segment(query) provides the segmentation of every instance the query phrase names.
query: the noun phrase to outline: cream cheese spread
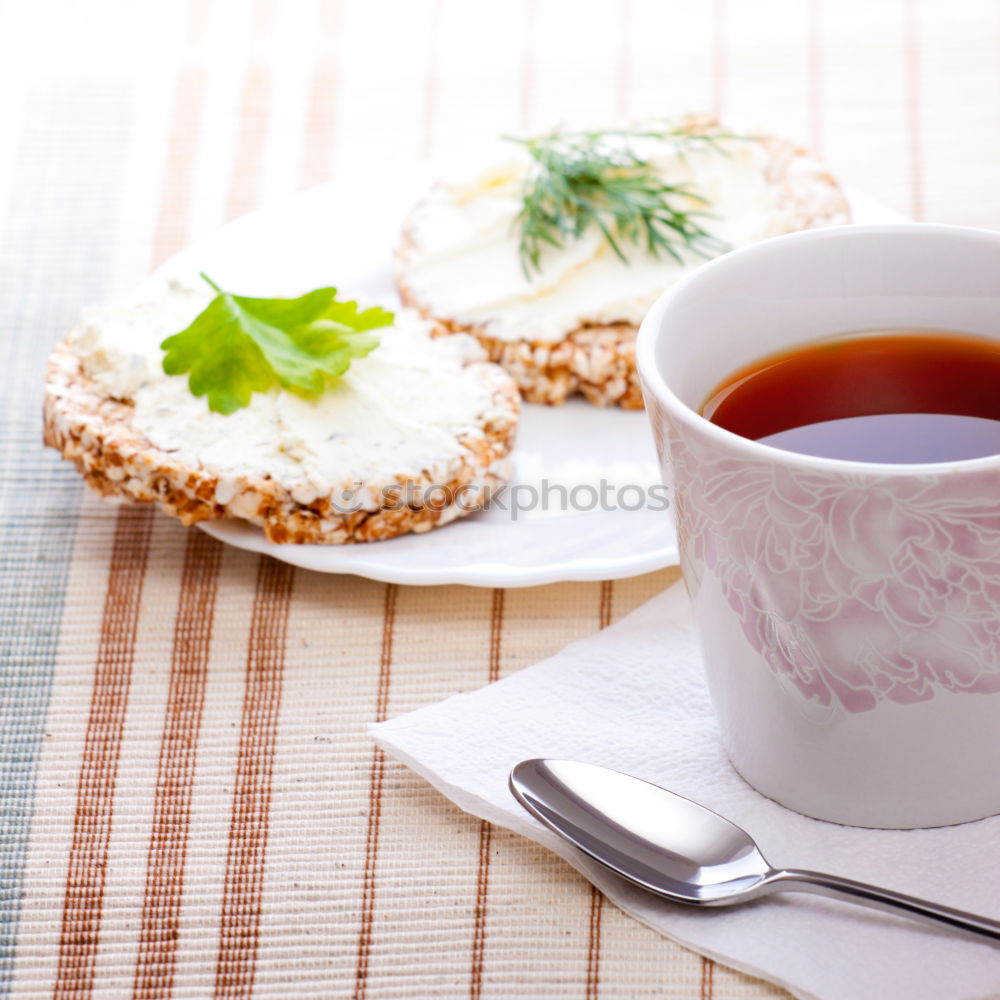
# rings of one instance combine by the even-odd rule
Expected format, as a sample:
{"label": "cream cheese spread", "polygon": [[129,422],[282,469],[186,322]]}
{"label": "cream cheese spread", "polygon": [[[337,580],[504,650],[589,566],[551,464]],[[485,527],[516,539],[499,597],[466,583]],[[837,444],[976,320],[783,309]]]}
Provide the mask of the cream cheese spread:
{"label": "cream cheese spread", "polygon": [[[400,277],[414,300],[436,317],[453,321],[463,327],[480,327],[486,335],[505,341],[525,340],[556,343],[581,326],[625,322],[638,325],[657,296],[705,258],[684,250],[680,264],[664,254],[657,258],[625,243],[628,264],[620,260],[594,227],[561,248],[546,248],[541,255],[541,272],[526,278],[518,253],[517,215],[521,207],[521,191],[531,164],[528,154],[513,146],[509,159],[466,179],[447,179],[439,183],[415,209],[409,221]],[[659,139],[633,139],[629,147],[652,165],[667,184],[686,185],[709,202],[701,207],[707,214],[697,221],[713,236],[732,248],[803,227],[794,205],[771,175],[775,155],[760,140],[721,138],[709,143],[679,145]],[[806,173],[821,174],[818,163],[794,154],[788,167],[790,181]]]}
{"label": "cream cheese spread", "polygon": [[484,378],[482,367],[466,367],[470,361],[483,359],[483,351],[471,337],[430,338],[431,325],[409,310],[397,312],[395,325],[376,331],[381,344],[367,357],[354,360],[348,372],[317,400],[308,400],[279,389],[253,395],[250,405],[227,416],[209,411],[206,400],[190,394],[186,376],[169,376],[162,371],[162,340],[186,327],[208,303],[212,295],[174,286],[154,302],[86,310],[70,340],[84,370],[105,396],[134,404],[133,429],[182,463],[220,477],[218,501],[228,502],[225,483],[244,477],[271,477],[303,504],[347,484],[384,483],[397,477],[426,475],[431,482],[444,482],[450,465],[467,453],[458,437],[480,433],[484,423],[496,415],[497,379]]}

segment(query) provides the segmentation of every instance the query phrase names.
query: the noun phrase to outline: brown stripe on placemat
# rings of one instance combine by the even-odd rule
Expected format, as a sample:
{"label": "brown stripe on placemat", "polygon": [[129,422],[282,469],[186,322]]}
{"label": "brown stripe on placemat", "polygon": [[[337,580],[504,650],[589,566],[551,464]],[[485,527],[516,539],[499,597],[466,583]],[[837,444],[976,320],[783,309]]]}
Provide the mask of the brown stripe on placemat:
{"label": "brown stripe on placemat", "polygon": [[597,1000],[599,993],[600,970],[601,928],[604,896],[596,886],[591,885],[591,893],[588,934],[587,965],[585,987],[585,994],[586,1000]]}
{"label": "brown stripe on placemat", "polygon": [[599,627],[603,629],[610,625],[612,618],[613,606],[614,584],[614,580],[606,580],[601,582],[599,606]]}
{"label": "brown stripe on placemat", "polygon": [[[361,922],[358,943],[354,993],[354,1000],[363,1000],[366,992],[373,934],[375,888],[381,808],[381,800],[385,768],[385,757],[381,748],[376,747],[373,752],[369,781],[369,802],[362,889]],[[386,584],[375,716],[376,721],[382,721],[386,718],[391,677],[396,602],[398,589],[396,584]]]}
{"label": "brown stripe on placemat", "polygon": [[914,219],[919,221],[924,217],[922,142],[920,110],[919,59],[917,14],[914,0],[905,0],[904,13],[906,96],[906,113],[910,159],[911,213]]}
{"label": "brown stripe on placemat", "polygon": [[725,28],[726,10],[726,0],[714,0],[713,9],[713,17],[711,63],[712,68],[711,91],[711,108],[712,114],[719,118],[724,114],[724,108],[726,45],[726,32]]}
{"label": "brown stripe on placemat", "polygon": [[133,666],[142,592],[149,551],[152,513],[149,507],[125,506],[118,510],[103,612],[92,693],[80,768],[62,915],[54,998],[79,999],[92,995],[101,924],[118,767]]}
{"label": "brown stripe on placemat", "polygon": [[263,884],[269,828],[273,770],[286,650],[286,633],[294,582],[294,567],[267,557],[260,557],[250,628],[245,685],[223,890],[219,944],[214,987],[214,998],[248,997],[252,995],[259,943]]}
{"label": "brown stripe on placemat", "polygon": [[[591,885],[590,911],[588,926],[587,965],[586,973],[585,988],[586,1000],[596,1000],[598,993],[600,972],[601,928],[604,896],[596,886]],[[614,580],[604,580],[600,586],[598,615],[600,628],[604,630],[612,621]]]}
{"label": "brown stripe on placemat", "polygon": [[307,102],[306,135],[300,169],[300,185],[306,187],[329,180],[333,165],[333,145],[336,117],[336,103],[341,84],[340,69],[342,60],[338,46],[343,24],[343,0],[320,0],[319,37]]}
{"label": "brown stripe on placemat", "polygon": [[180,929],[180,916],[191,814],[191,805],[221,559],[222,544],[199,530],[188,531],[175,625],[167,702],[157,773],[140,933],[133,990],[133,1000],[146,1000],[171,995]]}
{"label": "brown stripe on placemat", "polygon": [[493,591],[491,609],[491,625],[488,670],[488,682],[492,683],[498,680],[500,675],[500,662],[502,646],[502,634],[505,610],[505,590],[498,588]]}
{"label": "brown stripe on placemat", "polygon": [[[486,942],[486,925],[492,833],[492,825],[481,819],[480,824],[476,892],[474,911],[470,979],[470,1000],[477,1000],[481,996]],[[505,590],[498,588],[493,591],[491,611],[491,625],[489,647],[488,682],[493,683],[499,679],[505,604]]]}
{"label": "brown stripe on placemat", "polygon": [[531,124],[531,114],[534,92],[534,37],[537,14],[537,0],[524,0],[524,29],[522,46],[520,107],[519,118],[521,128],[527,130]]}
{"label": "brown stripe on placemat", "polygon": [[491,851],[492,827],[487,821],[481,819],[480,824],[477,875],[474,915],[469,1000],[479,1000],[482,991],[486,936],[486,914],[488,895],[489,867]]}
{"label": "brown stripe on placemat", "polygon": [[630,37],[632,18],[632,0],[621,0],[619,7],[619,28],[620,34],[619,41],[617,86],[616,97],[616,113],[623,118],[627,113],[630,102],[629,97]]}
{"label": "brown stripe on placemat", "polygon": [[201,64],[179,71],[172,121],[168,135],[168,154],[165,166],[162,205],[171,206],[172,211],[160,211],[153,239],[153,264],[158,265],[180,250],[186,242],[188,226],[187,209],[191,199],[196,161],[196,150],[204,111],[205,71]]}
{"label": "brown stripe on placemat", "polygon": [[709,958],[703,956],[701,960],[699,1000],[712,1000],[714,993],[714,973],[715,963]]}
{"label": "brown stripe on placemat", "polygon": [[247,68],[239,105],[238,122],[232,174],[230,179],[227,216],[232,219],[258,207],[266,146],[264,136],[268,129],[271,73],[267,57],[277,11],[277,0],[254,0]]}
{"label": "brown stripe on placemat", "polygon": [[[133,990],[133,998],[159,997],[170,994],[175,968],[194,773],[222,544],[191,528],[187,536],[174,633],[168,693],[159,756]],[[189,212],[194,184],[194,173],[202,132],[205,95],[204,46],[214,0],[191,0],[186,4],[182,64],[177,77],[170,120],[159,212],[152,245],[152,262],[155,266],[183,247],[189,235]]]}
{"label": "brown stripe on placemat", "polygon": [[433,147],[433,128],[438,92],[437,53],[437,37],[439,32],[441,16],[441,0],[431,0],[429,35],[427,46],[427,68],[425,78],[424,103],[419,155],[425,159],[431,154]]}
{"label": "brown stripe on placemat", "polygon": [[160,207],[153,239],[152,262],[155,267],[183,248],[188,238],[189,219],[188,212],[191,201],[204,113],[206,83],[203,61],[206,57],[203,48],[214,0],[188,0],[185,11],[184,62],[178,73],[169,128]]}
{"label": "brown stripe on placemat", "polygon": [[823,62],[821,26],[822,14],[822,0],[809,0],[808,15],[808,69],[809,91],[809,123],[811,152],[821,156],[823,145],[822,138]]}

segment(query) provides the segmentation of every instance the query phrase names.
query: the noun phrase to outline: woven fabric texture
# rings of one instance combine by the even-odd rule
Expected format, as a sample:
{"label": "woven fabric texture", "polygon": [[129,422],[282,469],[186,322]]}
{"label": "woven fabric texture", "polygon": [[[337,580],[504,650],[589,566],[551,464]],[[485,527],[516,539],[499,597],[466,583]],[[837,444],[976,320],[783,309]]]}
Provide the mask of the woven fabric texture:
{"label": "woven fabric texture", "polygon": [[0,505],[0,994],[18,997],[581,998],[765,999],[786,995],[676,946],[626,918],[559,860],[533,845],[463,814],[365,740],[363,725],[481,685],[541,658],[614,620],[675,580],[675,569],[625,581],[507,590],[403,587],[302,571],[231,549],[148,510],[107,504],[85,493],[72,470],[41,448],[40,397],[45,357],[86,304],[115,298],[189,241],[262,204],[366,163],[443,157],[498,133],[703,109],[791,136],[821,152],[843,180],[915,218],[999,227],[1000,9],[993,0],[712,0],[515,0],[502,4],[460,0],[0,0],[0,335],[3,339]]}

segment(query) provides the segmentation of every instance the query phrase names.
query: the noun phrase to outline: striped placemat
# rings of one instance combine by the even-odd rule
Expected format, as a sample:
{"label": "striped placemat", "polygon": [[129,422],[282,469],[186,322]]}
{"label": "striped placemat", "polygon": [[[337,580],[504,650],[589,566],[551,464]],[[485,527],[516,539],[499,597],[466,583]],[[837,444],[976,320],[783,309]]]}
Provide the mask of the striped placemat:
{"label": "striped placemat", "polygon": [[105,504],[84,493],[72,471],[40,447],[40,386],[45,357],[85,304],[121,295],[173,252],[230,218],[350,167],[443,155],[500,132],[706,108],[798,138],[823,152],[846,181],[917,218],[1000,226],[1000,191],[994,177],[1000,143],[1000,8],[991,0],[772,0],[513,0],[508,4],[452,0],[143,0],[0,0],[0,328],[3,338],[0,504],[0,802],[0,994],[21,997],[587,997],[765,998],[784,994],[687,952],[627,919],[559,861],[520,839],[462,814],[363,739],[363,724],[487,683],[609,623],[676,579],[671,570],[627,581],[493,591],[457,587],[409,588],[300,571],[229,548],[146,510]]}

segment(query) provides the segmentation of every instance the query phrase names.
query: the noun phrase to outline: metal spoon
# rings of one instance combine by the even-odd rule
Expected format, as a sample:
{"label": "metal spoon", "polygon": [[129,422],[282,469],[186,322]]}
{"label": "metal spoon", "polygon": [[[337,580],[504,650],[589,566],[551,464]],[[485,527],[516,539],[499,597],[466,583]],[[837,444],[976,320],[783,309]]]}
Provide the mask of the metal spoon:
{"label": "metal spoon", "polygon": [[1000,941],[1000,922],[855,881],[805,870],[772,869],[746,831],[701,805],[636,777],[595,765],[565,760],[529,759],[513,767],[509,781],[512,794],[538,820],[600,863],[645,890],[672,901],[703,906],[735,905],[781,890],[805,891],[945,925]]}

